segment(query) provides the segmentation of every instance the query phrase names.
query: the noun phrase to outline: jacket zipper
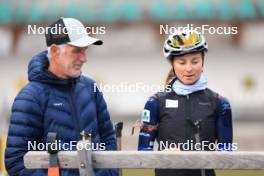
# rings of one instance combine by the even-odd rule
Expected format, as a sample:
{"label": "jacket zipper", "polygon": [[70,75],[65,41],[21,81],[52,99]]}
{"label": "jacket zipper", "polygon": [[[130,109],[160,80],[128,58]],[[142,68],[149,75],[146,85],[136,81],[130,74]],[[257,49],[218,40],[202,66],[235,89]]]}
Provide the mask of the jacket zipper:
{"label": "jacket zipper", "polygon": [[71,83],[70,98],[70,102],[71,110],[74,122],[75,122],[75,127],[77,131],[78,140],[79,138],[80,140],[80,131],[81,133],[80,124],[79,115],[77,111],[75,106],[73,97],[75,85],[75,83],[73,80]]}
{"label": "jacket zipper", "polygon": [[189,121],[191,120],[190,113],[191,109],[190,102],[189,97],[190,99],[189,95],[186,95],[185,110],[185,121],[186,119],[185,124],[186,124],[185,133],[185,139],[186,141],[184,142],[189,142],[186,140],[188,140],[192,139],[192,135],[191,131],[189,127],[190,127],[190,123]]}

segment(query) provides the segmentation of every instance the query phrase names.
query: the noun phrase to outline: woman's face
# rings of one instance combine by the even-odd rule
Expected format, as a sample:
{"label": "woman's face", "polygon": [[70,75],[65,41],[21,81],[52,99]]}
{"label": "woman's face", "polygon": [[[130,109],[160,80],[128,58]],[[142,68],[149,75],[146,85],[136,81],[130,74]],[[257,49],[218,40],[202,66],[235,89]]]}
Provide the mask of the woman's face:
{"label": "woman's face", "polygon": [[203,62],[202,53],[190,53],[192,54],[187,54],[182,56],[178,56],[173,59],[172,63],[175,73],[177,77],[182,83],[186,85],[190,85],[194,83],[199,79],[203,69]]}

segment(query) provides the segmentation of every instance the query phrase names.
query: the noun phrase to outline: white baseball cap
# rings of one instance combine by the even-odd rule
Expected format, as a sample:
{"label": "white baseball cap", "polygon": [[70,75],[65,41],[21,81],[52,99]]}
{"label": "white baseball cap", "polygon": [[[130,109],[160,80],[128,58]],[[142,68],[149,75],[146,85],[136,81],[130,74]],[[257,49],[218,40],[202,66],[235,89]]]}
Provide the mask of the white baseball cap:
{"label": "white baseball cap", "polygon": [[63,18],[63,17],[58,20],[49,26],[45,35],[46,39],[47,46],[54,44],[60,45],[61,44],[67,44],[79,47],[86,47],[90,45],[102,45],[104,41],[92,37],[87,33],[86,29],[82,23],[78,20],[73,18]]}

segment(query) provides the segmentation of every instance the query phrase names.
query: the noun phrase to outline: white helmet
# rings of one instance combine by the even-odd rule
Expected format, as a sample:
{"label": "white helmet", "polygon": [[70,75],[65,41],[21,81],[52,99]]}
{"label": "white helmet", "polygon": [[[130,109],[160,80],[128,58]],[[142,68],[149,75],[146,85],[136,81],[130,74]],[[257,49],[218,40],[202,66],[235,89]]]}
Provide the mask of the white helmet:
{"label": "white helmet", "polygon": [[174,56],[180,56],[186,54],[197,52],[207,51],[208,50],[208,46],[206,40],[204,36],[196,31],[192,30],[186,30],[182,31],[178,31],[175,33],[169,36],[167,40],[165,41],[163,49],[164,56],[168,59],[174,58],[172,57]]}

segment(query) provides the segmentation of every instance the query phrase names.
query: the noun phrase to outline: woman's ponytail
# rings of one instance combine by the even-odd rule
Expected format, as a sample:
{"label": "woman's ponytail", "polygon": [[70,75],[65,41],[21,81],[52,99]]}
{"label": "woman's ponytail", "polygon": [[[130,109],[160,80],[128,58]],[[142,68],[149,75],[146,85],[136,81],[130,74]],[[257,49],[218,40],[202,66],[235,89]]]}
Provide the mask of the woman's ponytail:
{"label": "woman's ponytail", "polygon": [[171,68],[166,78],[165,86],[166,84],[166,86],[169,85],[169,84],[173,78],[174,79],[176,76],[173,68]]}

